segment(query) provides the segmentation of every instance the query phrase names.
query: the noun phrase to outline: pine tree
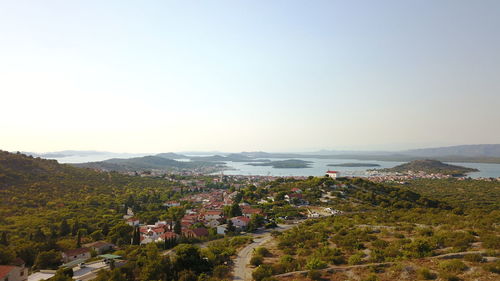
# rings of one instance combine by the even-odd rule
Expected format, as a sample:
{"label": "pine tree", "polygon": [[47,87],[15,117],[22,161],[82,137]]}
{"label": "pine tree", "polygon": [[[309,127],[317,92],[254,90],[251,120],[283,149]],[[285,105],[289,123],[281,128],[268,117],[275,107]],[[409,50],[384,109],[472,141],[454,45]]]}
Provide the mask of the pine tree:
{"label": "pine tree", "polygon": [[42,228],[37,228],[37,229],[34,235],[33,239],[37,242],[45,242],[46,238],[46,237],[42,230],[40,229]]}
{"label": "pine tree", "polygon": [[174,228],[174,232],[179,235],[181,235],[182,231],[182,227],[180,219],[179,221],[178,219],[175,223]]}
{"label": "pine tree", "polygon": [[73,237],[75,234],[76,236],[80,227],[79,221],[77,220],[76,220],[73,225],[72,229],[72,233]]}
{"label": "pine tree", "polygon": [[7,237],[7,233],[6,232],[2,232],[2,234],[0,238],[0,244],[7,246],[9,245]]}
{"label": "pine tree", "polygon": [[139,245],[140,243],[140,231],[138,227],[135,227],[133,232],[132,241],[132,245]]}
{"label": "pine tree", "polygon": [[59,231],[59,235],[61,236],[65,236],[69,234],[71,230],[69,224],[68,224],[66,219],[63,219],[60,225]]}

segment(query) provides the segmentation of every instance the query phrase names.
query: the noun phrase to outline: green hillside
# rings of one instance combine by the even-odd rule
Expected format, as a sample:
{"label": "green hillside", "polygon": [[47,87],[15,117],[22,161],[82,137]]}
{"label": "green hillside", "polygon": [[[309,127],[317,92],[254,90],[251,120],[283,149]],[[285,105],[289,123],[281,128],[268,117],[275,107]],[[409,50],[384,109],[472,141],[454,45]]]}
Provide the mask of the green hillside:
{"label": "green hillside", "polygon": [[477,169],[465,167],[443,163],[439,161],[426,159],[427,160],[417,160],[394,167],[393,168],[381,169],[378,171],[389,172],[397,172],[404,173],[410,171],[417,172],[421,171],[427,173],[437,173],[441,174],[459,176],[464,175],[471,172],[477,172]]}

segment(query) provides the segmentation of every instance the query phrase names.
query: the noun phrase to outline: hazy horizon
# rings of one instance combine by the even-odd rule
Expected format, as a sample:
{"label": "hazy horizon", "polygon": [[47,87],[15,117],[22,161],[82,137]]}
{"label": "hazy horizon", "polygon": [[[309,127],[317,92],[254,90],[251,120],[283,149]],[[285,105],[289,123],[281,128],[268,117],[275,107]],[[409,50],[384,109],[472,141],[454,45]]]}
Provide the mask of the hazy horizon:
{"label": "hazy horizon", "polygon": [[68,149],[149,153],[176,151],[246,151],[301,152],[322,150],[398,150],[468,144],[500,143],[500,86],[498,79],[500,72],[500,2],[491,0],[479,1],[391,1],[192,1],[105,1],[3,1],[0,5],[0,89],[2,105],[0,112],[0,149],[11,151],[49,152]]}

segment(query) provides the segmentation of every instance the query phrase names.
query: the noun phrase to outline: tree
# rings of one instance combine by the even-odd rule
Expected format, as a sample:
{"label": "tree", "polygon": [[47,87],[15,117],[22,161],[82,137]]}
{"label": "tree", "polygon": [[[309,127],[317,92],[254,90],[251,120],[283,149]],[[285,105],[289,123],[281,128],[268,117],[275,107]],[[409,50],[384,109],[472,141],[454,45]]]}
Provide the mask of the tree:
{"label": "tree", "polygon": [[182,233],[182,227],[181,222],[182,221],[179,220],[175,221],[174,230],[174,231],[176,234],[181,235]]}
{"label": "tree", "polygon": [[175,247],[176,257],[174,264],[177,271],[188,270],[192,270],[197,273],[207,272],[210,268],[208,261],[204,259],[201,255],[199,247],[189,244],[181,244]]}
{"label": "tree", "polygon": [[73,236],[77,235],[78,230],[80,229],[80,225],[78,220],[77,218],[73,224],[72,229],[72,234]]}
{"label": "tree", "polygon": [[138,227],[135,227],[133,232],[132,239],[132,245],[139,245],[140,243],[140,231]]}
{"label": "tree", "polygon": [[35,261],[34,267],[37,269],[56,269],[60,263],[61,258],[60,253],[56,250],[51,250],[49,251],[44,251],[39,253]]}
{"label": "tree", "polygon": [[0,264],[7,264],[11,262],[15,257],[15,253],[6,246],[2,245],[0,245]]}
{"label": "tree", "polygon": [[94,241],[98,241],[103,239],[103,235],[102,230],[97,230],[93,232],[90,235],[90,236],[93,240]]}
{"label": "tree", "polygon": [[236,202],[234,202],[231,206],[230,213],[230,217],[234,217],[243,215],[242,214],[242,211],[238,203]]}
{"label": "tree", "polygon": [[233,233],[237,230],[236,229],[232,221],[230,220],[228,220],[227,225],[227,232],[229,233]]}
{"label": "tree", "polygon": [[77,236],[77,247],[79,248],[81,247],[81,243],[82,235],[83,237],[86,233],[86,229],[80,229],[79,231],[78,229]]}
{"label": "tree", "polygon": [[0,239],[0,244],[6,246],[10,245],[9,244],[8,241],[7,234],[6,232],[2,232]]}
{"label": "tree", "polygon": [[36,231],[33,237],[33,240],[37,242],[45,242],[46,238],[45,234],[44,233],[39,226]]}
{"label": "tree", "polygon": [[59,234],[60,236],[64,236],[68,235],[71,231],[71,229],[66,219],[63,219],[60,225],[59,230]]}

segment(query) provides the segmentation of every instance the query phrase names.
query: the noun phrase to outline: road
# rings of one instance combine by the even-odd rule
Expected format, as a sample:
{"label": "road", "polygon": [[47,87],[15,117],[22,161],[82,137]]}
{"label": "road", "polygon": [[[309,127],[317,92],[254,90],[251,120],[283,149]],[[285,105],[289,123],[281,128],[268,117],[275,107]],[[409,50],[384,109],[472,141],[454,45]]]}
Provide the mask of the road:
{"label": "road", "polygon": [[244,281],[252,281],[252,270],[249,266],[250,264],[250,260],[252,257],[254,249],[264,244],[272,239],[271,231],[284,231],[291,228],[297,225],[279,225],[278,228],[273,228],[275,229],[260,231],[259,233],[251,234],[255,237],[252,243],[243,248],[238,254],[234,261],[233,274],[233,280]]}

